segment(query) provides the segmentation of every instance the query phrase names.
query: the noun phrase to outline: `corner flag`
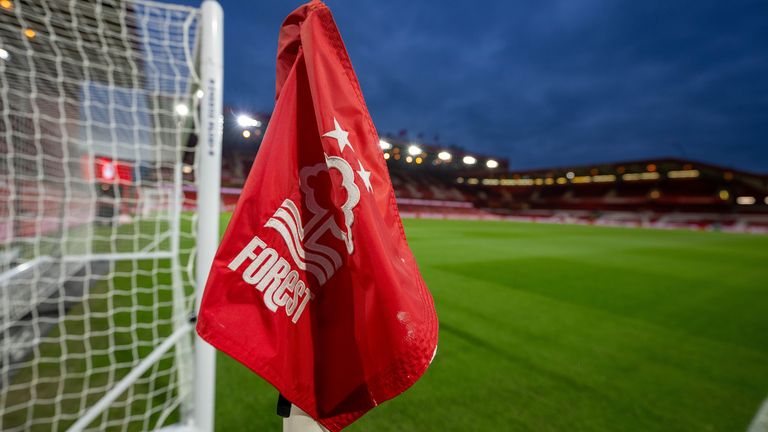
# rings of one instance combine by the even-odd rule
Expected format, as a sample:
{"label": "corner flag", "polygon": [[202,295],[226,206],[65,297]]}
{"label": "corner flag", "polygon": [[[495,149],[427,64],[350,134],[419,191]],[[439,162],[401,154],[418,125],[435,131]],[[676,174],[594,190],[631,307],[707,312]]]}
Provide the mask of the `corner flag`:
{"label": "corner flag", "polygon": [[277,388],[283,396],[333,432],[342,429],[377,405],[402,393],[424,373],[436,351],[438,324],[433,302],[407,244],[378,138],[350,61],[329,9],[317,0],[298,8],[286,18],[280,33],[277,61],[277,99],[271,122],[213,264],[199,314],[197,330],[201,337],[254,371]]}

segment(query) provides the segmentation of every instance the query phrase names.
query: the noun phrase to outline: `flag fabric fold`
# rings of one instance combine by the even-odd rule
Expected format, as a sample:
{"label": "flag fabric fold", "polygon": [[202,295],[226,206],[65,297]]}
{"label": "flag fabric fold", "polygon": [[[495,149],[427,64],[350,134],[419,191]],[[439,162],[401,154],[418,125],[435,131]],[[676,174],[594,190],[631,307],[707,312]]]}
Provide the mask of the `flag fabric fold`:
{"label": "flag fabric fold", "polygon": [[317,0],[298,8],[284,21],[278,45],[276,104],[268,129],[211,269],[198,317],[198,335],[266,379],[289,400],[331,431],[341,430],[380,403],[396,396],[412,385],[426,370],[436,350],[438,326],[433,301],[408,247],[378,137],[350,61],[329,9]]}

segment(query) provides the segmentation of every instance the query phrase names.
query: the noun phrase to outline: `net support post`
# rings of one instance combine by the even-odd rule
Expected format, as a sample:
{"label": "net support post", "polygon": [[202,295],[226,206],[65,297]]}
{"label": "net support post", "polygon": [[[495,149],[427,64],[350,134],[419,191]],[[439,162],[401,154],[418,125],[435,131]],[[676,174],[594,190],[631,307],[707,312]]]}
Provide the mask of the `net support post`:
{"label": "net support post", "polygon": [[[222,114],[223,72],[223,10],[216,0],[205,0],[201,5],[200,78],[203,95],[200,106],[200,122],[198,146],[197,198],[198,218],[197,228],[196,287],[196,313],[198,313],[209,270],[219,243],[221,146],[223,121]],[[194,429],[200,432],[212,432],[214,428],[216,355],[214,348],[196,335],[195,342]]]}

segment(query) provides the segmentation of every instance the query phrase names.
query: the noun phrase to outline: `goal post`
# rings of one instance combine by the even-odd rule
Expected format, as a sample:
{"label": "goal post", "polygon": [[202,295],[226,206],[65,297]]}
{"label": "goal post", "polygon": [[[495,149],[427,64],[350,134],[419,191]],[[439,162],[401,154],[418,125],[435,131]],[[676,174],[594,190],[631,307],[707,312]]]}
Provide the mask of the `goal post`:
{"label": "goal post", "polygon": [[218,242],[222,121],[223,12],[216,0],[204,0],[200,8],[143,0],[10,0],[0,2],[0,431],[51,430],[154,430],[169,426],[206,432],[213,430],[215,351],[194,335],[194,316]]}
{"label": "goal post", "polygon": [[[198,283],[196,293],[195,314],[199,309],[205,285],[219,242],[221,162],[221,147],[223,123],[222,107],[223,93],[223,12],[220,5],[214,0],[205,0],[202,5],[203,27],[201,45],[200,65],[203,96],[200,112],[201,124],[200,123],[199,158],[198,207],[197,242],[198,246],[196,276]],[[195,339],[195,412],[194,419],[196,428],[201,431],[213,431],[214,426],[216,350],[196,334]]]}

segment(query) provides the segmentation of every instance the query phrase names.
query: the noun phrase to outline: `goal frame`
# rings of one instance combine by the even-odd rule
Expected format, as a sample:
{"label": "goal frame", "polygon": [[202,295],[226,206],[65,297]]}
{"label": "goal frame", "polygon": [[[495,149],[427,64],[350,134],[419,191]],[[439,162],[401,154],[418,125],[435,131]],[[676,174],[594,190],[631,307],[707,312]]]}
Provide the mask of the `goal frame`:
{"label": "goal frame", "polygon": [[[196,271],[195,314],[199,309],[208,276],[219,243],[221,162],[223,123],[222,108],[223,98],[223,11],[220,4],[215,0],[204,0],[201,9],[201,44],[200,54],[201,86],[203,93],[200,109],[200,120],[198,148],[199,165],[197,207],[198,211]],[[194,401],[194,429],[203,432],[212,432],[214,428],[216,361],[216,352],[214,348],[195,334]]]}

